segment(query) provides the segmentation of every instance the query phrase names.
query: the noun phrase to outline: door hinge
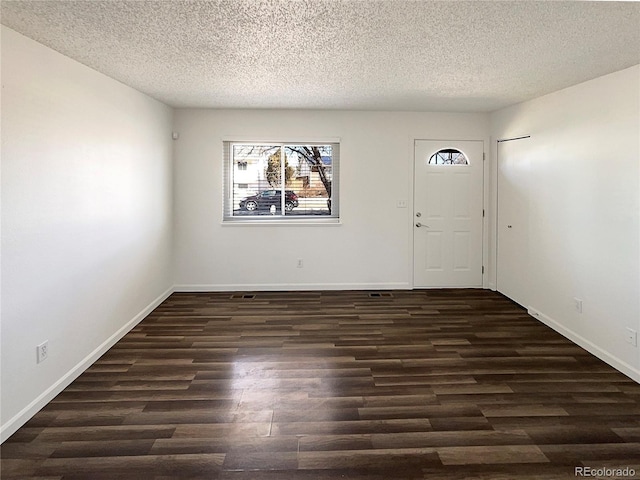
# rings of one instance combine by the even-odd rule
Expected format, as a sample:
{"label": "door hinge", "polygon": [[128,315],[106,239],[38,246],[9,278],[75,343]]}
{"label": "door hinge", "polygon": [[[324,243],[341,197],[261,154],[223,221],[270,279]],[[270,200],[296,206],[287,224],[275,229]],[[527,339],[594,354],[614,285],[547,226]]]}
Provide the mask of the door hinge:
{"label": "door hinge", "polygon": [[485,156],[485,152],[483,152],[483,161],[485,161],[486,157]]}
{"label": "door hinge", "polygon": [[482,266],[482,274],[484,274],[485,268],[486,267]]}
{"label": "door hinge", "polygon": [[484,219],[485,215],[485,211],[483,208],[482,212],[482,216]]}

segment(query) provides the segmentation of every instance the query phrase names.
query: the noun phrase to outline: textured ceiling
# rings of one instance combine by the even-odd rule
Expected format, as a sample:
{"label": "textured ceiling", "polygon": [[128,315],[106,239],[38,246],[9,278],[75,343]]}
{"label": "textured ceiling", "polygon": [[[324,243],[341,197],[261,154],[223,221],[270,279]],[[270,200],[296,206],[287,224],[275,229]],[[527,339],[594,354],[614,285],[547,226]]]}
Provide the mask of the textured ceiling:
{"label": "textured ceiling", "polygon": [[640,2],[494,1],[310,0],[142,1],[21,1],[1,0],[2,24],[170,105],[177,107],[253,108],[302,108],[448,111],[491,111],[640,63]]}

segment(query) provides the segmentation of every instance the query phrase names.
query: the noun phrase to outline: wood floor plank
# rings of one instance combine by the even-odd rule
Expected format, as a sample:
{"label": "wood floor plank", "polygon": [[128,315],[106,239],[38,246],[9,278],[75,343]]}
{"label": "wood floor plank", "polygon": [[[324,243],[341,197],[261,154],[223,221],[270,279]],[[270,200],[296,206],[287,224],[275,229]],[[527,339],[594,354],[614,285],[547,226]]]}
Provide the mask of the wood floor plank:
{"label": "wood floor plank", "polygon": [[0,474],[3,479],[101,480],[118,478],[164,480],[186,478],[252,480],[455,480],[575,479],[575,467],[635,467],[635,478],[640,478],[640,385],[529,316],[524,309],[494,291],[467,289],[385,291],[377,298],[364,291],[174,293],[0,447]]}
{"label": "wood floor plank", "polygon": [[116,457],[51,458],[43,461],[35,473],[39,475],[60,475],[65,476],[69,474],[77,476],[82,475],[89,479],[94,473],[101,474],[108,474],[131,478],[148,478],[153,475],[167,474],[187,478],[196,474],[216,475],[221,469],[226,454],[186,454],[169,456],[153,455]]}
{"label": "wood floor plank", "polygon": [[76,441],[66,441],[61,443],[52,453],[48,458],[79,458],[115,456],[136,456],[145,455],[149,453],[155,441],[154,439],[132,440],[120,440]]}
{"label": "wood floor plank", "polygon": [[547,463],[549,460],[537,445],[503,445],[497,446],[485,445],[483,446],[443,447],[436,448],[443,465],[493,464],[510,463]]}
{"label": "wood floor plank", "polygon": [[440,459],[433,448],[409,448],[404,449],[359,450],[317,451],[299,452],[298,457],[299,469],[349,469],[364,468],[371,469],[394,466],[400,470],[413,466],[441,465]]}

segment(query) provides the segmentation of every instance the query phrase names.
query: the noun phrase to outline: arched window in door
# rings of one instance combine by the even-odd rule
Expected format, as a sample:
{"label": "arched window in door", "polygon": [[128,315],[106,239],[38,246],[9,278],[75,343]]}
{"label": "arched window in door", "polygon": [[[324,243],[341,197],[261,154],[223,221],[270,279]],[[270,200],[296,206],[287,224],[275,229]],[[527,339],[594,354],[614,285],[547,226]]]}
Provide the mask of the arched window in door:
{"label": "arched window in door", "polygon": [[428,163],[431,165],[469,165],[467,157],[460,151],[456,149],[442,149],[437,152],[431,156]]}

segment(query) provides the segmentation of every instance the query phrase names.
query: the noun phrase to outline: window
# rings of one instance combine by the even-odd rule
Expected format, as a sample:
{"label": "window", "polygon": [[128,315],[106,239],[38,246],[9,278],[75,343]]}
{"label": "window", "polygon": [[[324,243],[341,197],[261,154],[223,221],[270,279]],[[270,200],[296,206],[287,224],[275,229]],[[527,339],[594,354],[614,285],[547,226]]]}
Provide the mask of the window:
{"label": "window", "polygon": [[431,165],[468,165],[469,163],[465,155],[460,151],[456,149],[442,149],[437,152],[431,156],[428,163]]}
{"label": "window", "polygon": [[224,149],[224,221],[260,220],[269,221],[273,220],[338,219],[337,178],[339,151],[339,143],[261,143],[225,141],[223,145]]}

